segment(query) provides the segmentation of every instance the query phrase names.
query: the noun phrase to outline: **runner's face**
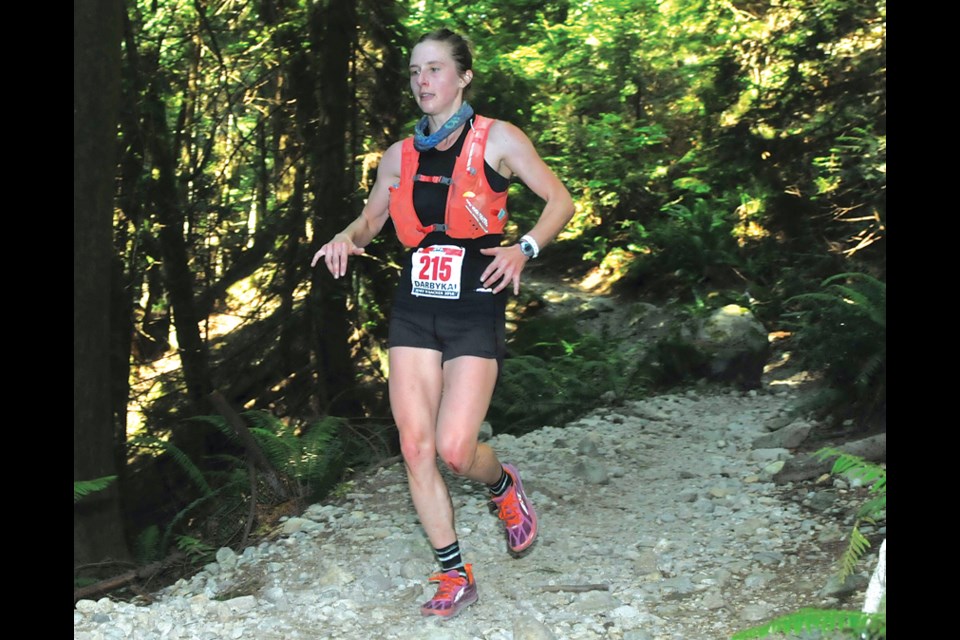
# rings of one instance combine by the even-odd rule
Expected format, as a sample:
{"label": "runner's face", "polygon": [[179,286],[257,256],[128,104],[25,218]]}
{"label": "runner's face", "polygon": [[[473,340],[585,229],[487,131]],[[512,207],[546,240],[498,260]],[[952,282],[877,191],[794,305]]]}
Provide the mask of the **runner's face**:
{"label": "runner's face", "polygon": [[463,77],[459,76],[456,63],[451,54],[450,46],[443,42],[427,40],[415,45],[410,60],[410,85],[417,104],[426,115],[437,116],[449,116],[458,109],[462,102],[462,93],[470,78],[470,70]]}

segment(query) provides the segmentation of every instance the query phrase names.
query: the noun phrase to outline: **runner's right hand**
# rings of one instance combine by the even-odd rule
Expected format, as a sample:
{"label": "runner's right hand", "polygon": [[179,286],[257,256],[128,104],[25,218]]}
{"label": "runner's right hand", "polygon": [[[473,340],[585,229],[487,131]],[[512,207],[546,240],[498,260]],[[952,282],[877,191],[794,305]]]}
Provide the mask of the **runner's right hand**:
{"label": "runner's right hand", "polygon": [[325,244],[316,252],[311,262],[311,266],[315,266],[322,256],[328,269],[335,279],[345,275],[349,255],[360,255],[365,253],[365,250],[356,246],[350,238],[343,234],[336,234],[332,240]]}

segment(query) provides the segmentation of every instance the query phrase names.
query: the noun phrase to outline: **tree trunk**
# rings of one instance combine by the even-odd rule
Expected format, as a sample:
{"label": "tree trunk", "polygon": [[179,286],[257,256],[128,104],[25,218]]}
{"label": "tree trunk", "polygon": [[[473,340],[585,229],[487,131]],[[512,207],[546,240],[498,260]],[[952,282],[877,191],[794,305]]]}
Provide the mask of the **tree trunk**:
{"label": "tree trunk", "polygon": [[312,344],[313,340],[303,340],[302,324],[298,319],[295,297],[298,282],[303,276],[305,268],[310,268],[302,248],[302,233],[305,228],[305,217],[304,203],[305,181],[302,171],[297,171],[294,181],[294,189],[288,204],[291,232],[288,236],[283,252],[279,256],[282,262],[279,267],[283,272],[280,311],[284,320],[278,348],[281,357],[294,373],[287,384],[286,393],[292,403],[300,404],[302,398],[312,397],[312,391],[309,376],[300,375],[299,371],[309,371],[309,359],[303,356],[309,351],[303,346]]}
{"label": "tree trunk", "polygon": [[[89,480],[109,475],[119,475],[116,437],[111,396],[110,286],[111,278],[114,177],[116,172],[116,132],[120,103],[120,58],[122,3],[118,0],[74,0],[74,400],[74,480]],[[117,486],[115,482],[107,489],[87,496],[76,504],[74,518],[74,561],[80,565],[110,559],[127,560],[129,555],[119,504]]]}
{"label": "tree trunk", "polygon": [[[135,77],[133,85],[145,87],[141,101],[143,147],[150,161],[152,178],[148,178],[146,190],[158,223],[157,240],[158,252],[161,258],[163,279],[169,302],[185,386],[186,406],[181,408],[184,415],[206,414],[212,411],[207,399],[213,388],[207,346],[201,332],[200,324],[203,319],[195,297],[195,280],[190,261],[190,250],[184,229],[187,207],[178,182],[177,148],[167,123],[166,110],[161,88],[162,74],[154,73],[148,68],[140,68],[136,50],[129,50],[128,54],[133,62],[131,73]],[[189,458],[198,464],[225,440],[213,427],[206,424],[182,424],[173,430],[172,441]]]}
{"label": "tree trunk", "polygon": [[152,193],[160,228],[158,235],[163,264],[163,271],[173,313],[173,318],[187,394],[193,412],[207,411],[206,399],[212,390],[207,348],[200,331],[200,317],[194,297],[194,277],[190,268],[187,242],[184,236],[184,204],[177,185],[175,154],[171,137],[167,129],[164,104],[155,87],[150,87],[147,92],[144,114],[144,138],[154,163],[156,178],[152,186]]}
{"label": "tree trunk", "polygon": [[[290,70],[298,102],[298,116],[310,163],[314,233],[311,254],[357,215],[350,205],[350,176],[346,154],[350,112],[353,104],[348,80],[356,30],[356,5],[350,0],[332,0],[316,8],[310,17],[310,41],[315,55],[302,54]],[[346,306],[350,279],[334,281],[323,269],[315,268],[312,273],[308,309],[316,363],[318,394],[322,412],[337,415],[353,415],[360,411],[359,404],[354,396],[355,370],[348,343],[350,321]]]}

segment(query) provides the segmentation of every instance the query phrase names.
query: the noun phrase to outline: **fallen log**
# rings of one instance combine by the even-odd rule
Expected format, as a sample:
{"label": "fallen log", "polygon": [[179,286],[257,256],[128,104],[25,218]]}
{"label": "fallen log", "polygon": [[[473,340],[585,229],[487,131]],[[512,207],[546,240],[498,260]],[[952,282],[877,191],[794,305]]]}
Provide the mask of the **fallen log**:
{"label": "fallen log", "polygon": [[75,603],[80,600],[93,598],[110,592],[128,585],[137,580],[149,579],[158,573],[174,564],[186,560],[186,555],[180,551],[176,551],[163,560],[155,562],[135,570],[131,570],[116,576],[74,590],[74,599]]}

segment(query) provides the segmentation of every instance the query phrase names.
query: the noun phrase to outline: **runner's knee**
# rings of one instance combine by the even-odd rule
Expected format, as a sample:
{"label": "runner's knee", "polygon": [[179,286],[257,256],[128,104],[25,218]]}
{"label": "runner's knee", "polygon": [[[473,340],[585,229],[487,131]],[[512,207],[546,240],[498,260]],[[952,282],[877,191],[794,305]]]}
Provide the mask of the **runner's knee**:
{"label": "runner's knee", "polygon": [[425,464],[435,463],[437,453],[431,440],[427,438],[401,434],[400,439],[401,452],[404,460],[407,465],[413,469]]}
{"label": "runner's knee", "polygon": [[476,457],[476,443],[468,441],[455,441],[445,440],[437,443],[437,452],[444,464],[455,474],[461,476],[467,473],[472,466]]}

